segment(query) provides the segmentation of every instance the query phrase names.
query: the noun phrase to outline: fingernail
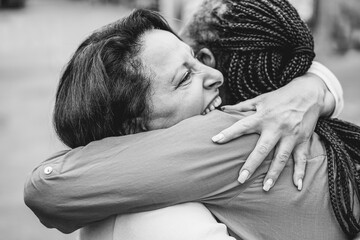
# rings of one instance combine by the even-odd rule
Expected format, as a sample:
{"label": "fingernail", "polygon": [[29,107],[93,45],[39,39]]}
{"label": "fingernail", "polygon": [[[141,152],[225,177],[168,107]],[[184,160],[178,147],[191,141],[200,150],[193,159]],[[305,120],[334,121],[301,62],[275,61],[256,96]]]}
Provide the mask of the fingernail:
{"label": "fingernail", "polygon": [[265,191],[269,191],[272,186],[273,182],[273,180],[272,179],[268,179],[265,183],[263,187],[264,192]]}
{"label": "fingernail", "polygon": [[213,142],[217,142],[223,139],[224,137],[224,136],[221,132],[220,134],[213,136],[212,139]]}
{"label": "fingernail", "polygon": [[248,179],[249,175],[250,174],[248,170],[245,170],[241,171],[241,172],[238,178],[238,182],[240,182],[242,184]]}
{"label": "fingernail", "polygon": [[223,106],[222,105],[221,110],[225,110],[227,108]]}
{"label": "fingernail", "polygon": [[302,190],[303,181],[304,180],[300,179],[299,178],[298,183],[297,189],[300,191]]}

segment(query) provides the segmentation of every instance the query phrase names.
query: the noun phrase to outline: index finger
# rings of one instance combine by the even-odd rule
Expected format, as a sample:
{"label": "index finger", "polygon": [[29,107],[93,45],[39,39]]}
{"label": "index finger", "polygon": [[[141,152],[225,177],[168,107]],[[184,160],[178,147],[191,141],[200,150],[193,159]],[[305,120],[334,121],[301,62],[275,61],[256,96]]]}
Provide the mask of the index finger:
{"label": "index finger", "polygon": [[256,110],[256,106],[257,100],[258,97],[255,98],[246,100],[238,103],[234,105],[226,105],[221,108],[224,110],[229,110],[244,111],[244,112],[248,111],[252,111]]}
{"label": "index finger", "polygon": [[244,183],[255,171],[268,155],[275,146],[279,140],[279,136],[274,137],[274,135],[269,132],[268,133],[264,132],[266,133],[262,133],[254,149],[249,156],[240,171],[238,180],[240,183]]}
{"label": "index finger", "polygon": [[212,141],[216,143],[224,143],[228,142],[245,134],[256,133],[258,130],[258,122],[254,118],[255,113],[254,115],[249,116],[242,119],[238,121],[229,127],[225,129],[218,134],[213,137],[212,136]]}

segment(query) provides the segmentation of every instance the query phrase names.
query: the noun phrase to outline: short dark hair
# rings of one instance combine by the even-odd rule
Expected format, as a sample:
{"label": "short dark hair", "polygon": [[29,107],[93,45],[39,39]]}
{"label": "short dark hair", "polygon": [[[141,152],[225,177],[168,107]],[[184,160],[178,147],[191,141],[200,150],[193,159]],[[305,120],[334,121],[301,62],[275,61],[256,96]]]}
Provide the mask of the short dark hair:
{"label": "short dark hair", "polygon": [[116,136],[138,132],[145,123],[148,109],[147,104],[150,86],[150,77],[138,56],[141,46],[141,36],[147,31],[154,29],[160,29],[173,32],[165,20],[157,13],[146,10],[135,10],[128,16],[97,30],[88,37],[78,48],[67,65],[60,79],[57,91],[53,120],[56,132],[61,140],[68,146],[72,148],[86,145],[92,141],[112,136]]}

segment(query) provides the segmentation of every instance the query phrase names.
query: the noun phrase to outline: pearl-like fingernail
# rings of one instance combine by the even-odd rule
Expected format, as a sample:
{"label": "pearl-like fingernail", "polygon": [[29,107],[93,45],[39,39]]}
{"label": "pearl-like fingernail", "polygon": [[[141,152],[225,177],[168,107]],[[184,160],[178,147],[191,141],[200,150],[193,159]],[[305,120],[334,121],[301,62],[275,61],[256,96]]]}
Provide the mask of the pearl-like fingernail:
{"label": "pearl-like fingernail", "polygon": [[248,179],[249,175],[250,174],[248,170],[245,170],[241,171],[241,172],[238,178],[238,182],[240,182],[242,184]]}
{"label": "pearl-like fingernail", "polygon": [[300,179],[299,178],[298,183],[297,189],[300,191],[302,190],[303,182],[303,181],[304,180]]}
{"label": "pearl-like fingernail", "polygon": [[224,138],[224,136],[221,132],[220,134],[213,136],[212,139],[213,142],[217,142]]}
{"label": "pearl-like fingernail", "polygon": [[273,180],[272,179],[268,179],[265,183],[263,187],[264,192],[265,191],[269,191],[272,186],[273,182]]}

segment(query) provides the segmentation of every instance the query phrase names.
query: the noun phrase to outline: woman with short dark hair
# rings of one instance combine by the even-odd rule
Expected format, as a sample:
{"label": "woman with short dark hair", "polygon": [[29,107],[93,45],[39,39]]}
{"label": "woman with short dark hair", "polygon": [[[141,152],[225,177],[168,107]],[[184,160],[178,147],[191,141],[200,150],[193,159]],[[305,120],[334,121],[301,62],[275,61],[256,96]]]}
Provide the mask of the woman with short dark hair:
{"label": "woman with short dark hair", "polygon": [[147,117],[149,108],[146,104],[150,94],[150,74],[137,56],[141,50],[141,36],[147,31],[154,28],[173,32],[162,18],[145,11],[140,11],[121,21],[117,21],[97,31],[89,37],[81,44],[68,64],[60,80],[57,92],[54,113],[54,125],[57,133],[62,141],[68,146],[72,148],[86,145],[92,141],[111,136],[118,136],[136,133],[142,131],[142,127],[146,125],[145,119],[139,117]]}

